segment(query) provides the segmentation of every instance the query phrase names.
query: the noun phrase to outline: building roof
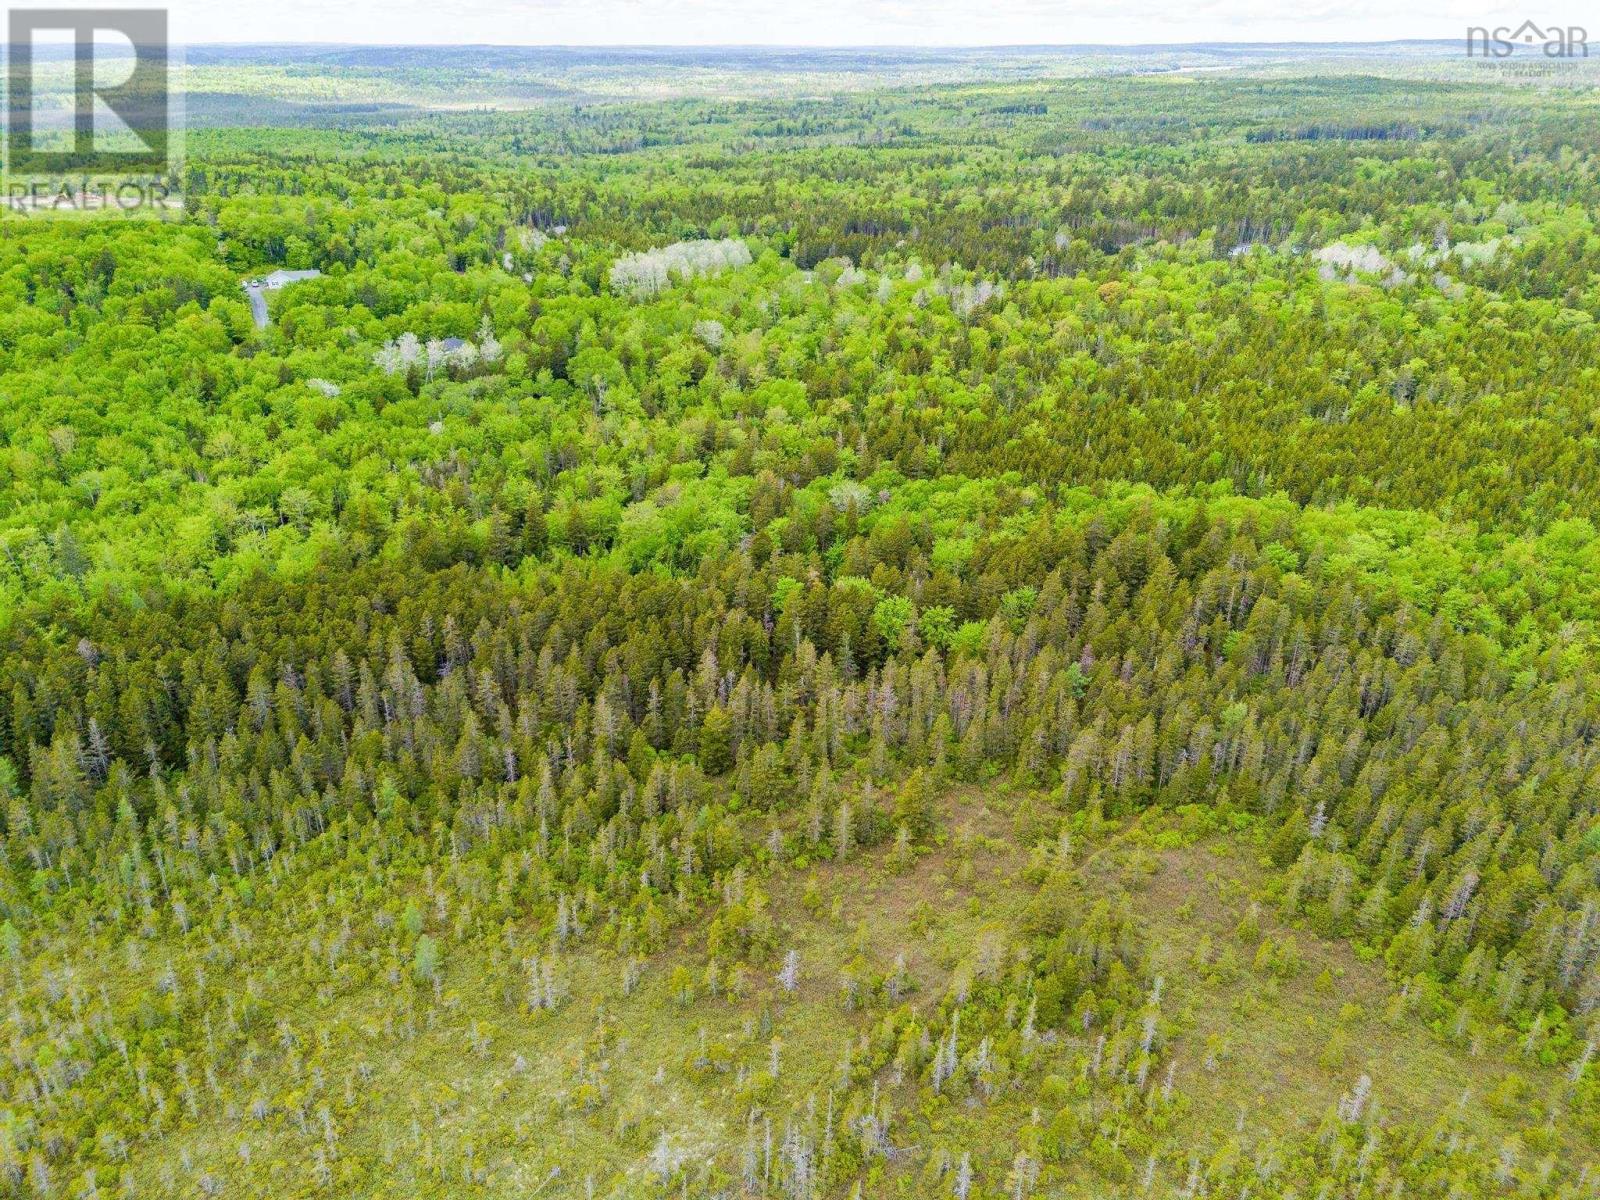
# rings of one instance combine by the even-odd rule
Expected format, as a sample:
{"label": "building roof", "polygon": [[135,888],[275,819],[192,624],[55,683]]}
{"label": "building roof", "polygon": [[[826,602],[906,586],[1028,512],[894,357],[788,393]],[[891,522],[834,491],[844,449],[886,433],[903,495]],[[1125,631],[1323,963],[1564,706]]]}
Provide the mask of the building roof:
{"label": "building roof", "polygon": [[313,269],[307,270],[284,270],[280,269],[272,272],[261,280],[262,284],[269,287],[281,286],[290,283],[315,278],[321,275],[320,270]]}

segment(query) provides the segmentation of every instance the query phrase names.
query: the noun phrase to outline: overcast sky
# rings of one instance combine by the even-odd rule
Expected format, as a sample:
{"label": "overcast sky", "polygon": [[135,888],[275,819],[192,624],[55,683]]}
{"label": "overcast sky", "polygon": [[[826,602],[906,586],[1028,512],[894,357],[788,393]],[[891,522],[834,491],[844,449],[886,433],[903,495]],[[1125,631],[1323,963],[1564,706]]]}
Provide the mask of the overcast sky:
{"label": "overcast sky", "polygon": [[487,43],[517,45],[720,44],[815,45],[997,45],[1087,43],[1179,43],[1203,41],[1358,41],[1409,38],[1463,38],[1468,26],[1518,25],[1525,18],[1593,26],[1600,53],[1600,3],[1565,0],[1303,0],[349,0],[171,0],[176,36],[186,42],[347,42],[381,44]]}

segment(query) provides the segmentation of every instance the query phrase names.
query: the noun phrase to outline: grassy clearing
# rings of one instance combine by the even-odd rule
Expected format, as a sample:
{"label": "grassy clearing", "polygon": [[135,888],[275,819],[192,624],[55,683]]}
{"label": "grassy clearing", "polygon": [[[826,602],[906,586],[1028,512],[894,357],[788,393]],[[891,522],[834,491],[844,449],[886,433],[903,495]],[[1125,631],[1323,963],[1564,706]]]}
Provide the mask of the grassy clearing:
{"label": "grassy clearing", "polygon": [[[309,1195],[326,1180],[352,1194],[401,1196],[454,1182],[483,1196],[659,1195],[656,1168],[735,1159],[744,1145],[767,1137],[748,1113],[826,1104],[882,1009],[847,1007],[842,979],[852,968],[882,977],[899,971],[908,1004],[927,1011],[986,961],[1011,954],[1034,887],[1027,877],[1030,856],[1011,833],[1016,797],[962,790],[943,798],[938,841],[907,864],[882,851],[771,872],[745,886],[764,891],[774,923],[772,963],[712,980],[703,921],[689,921],[626,989],[626,962],[594,946],[553,957],[565,1000],[552,1012],[529,1012],[514,994],[520,984],[496,946],[450,946],[435,998],[408,1007],[378,984],[287,1015],[256,1063],[223,1083],[225,1099],[138,1163],[143,1195],[180,1195],[189,1177],[227,1178],[241,1160],[272,1164],[251,1178],[249,1195]],[[1155,848],[1154,821],[1103,830],[1075,850],[1084,896],[1130,893],[1165,991],[1164,1058],[1183,1103],[1160,1151],[1163,1177],[1193,1148],[1311,1134],[1360,1075],[1371,1076],[1374,1105],[1397,1120],[1457,1105],[1465,1125],[1486,1139],[1511,1137],[1528,1115],[1507,1098],[1560,1088],[1558,1073],[1512,1061],[1500,1047],[1448,1045],[1405,1008],[1378,967],[1346,946],[1289,928],[1259,901],[1268,880],[1247,841],[1227,837]],[[929,1106],[912,1081],[884,1072],[878,1085],[903,1108],[902,1159],[876,1179],[883,1194],[918,1194],[921,1142],[953,1140],[994,1151],[997,1176],[1016,1130],[1037,1119],[1037,1088],[1025,1079],[984,1099]],[[1074,1070],[1092,1045],[1069,1030],[1034,1063],[1035,1076]],[[1258,947],[1293,937],[1300,966],[1292,971],[1257,969]],[[798,953],[797,987],[788,994],[776,977],[786,951]],[[1092,1170],[1066,1174],[1088,1196],[1104,1181]],[[353,1161],[383,1164],[361,1175],[341,1173]],[[1582,1153],[1581,1138],[1560,1130],[1567,1153]],[[1099,1100],[1077,1102],[1091,1122]]]}

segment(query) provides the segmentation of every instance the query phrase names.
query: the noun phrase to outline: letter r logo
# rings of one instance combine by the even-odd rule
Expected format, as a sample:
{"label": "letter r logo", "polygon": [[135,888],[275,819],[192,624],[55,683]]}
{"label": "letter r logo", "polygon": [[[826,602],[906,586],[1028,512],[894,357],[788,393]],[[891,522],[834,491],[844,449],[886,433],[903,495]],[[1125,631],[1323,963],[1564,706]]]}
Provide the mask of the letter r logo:
{"label": "letter r logo", "polygon": [[9,12],[6,121],[8,173],[13,175],[165,170],[169,164],[170,133],[168,15],[166,9],[14,9]]}

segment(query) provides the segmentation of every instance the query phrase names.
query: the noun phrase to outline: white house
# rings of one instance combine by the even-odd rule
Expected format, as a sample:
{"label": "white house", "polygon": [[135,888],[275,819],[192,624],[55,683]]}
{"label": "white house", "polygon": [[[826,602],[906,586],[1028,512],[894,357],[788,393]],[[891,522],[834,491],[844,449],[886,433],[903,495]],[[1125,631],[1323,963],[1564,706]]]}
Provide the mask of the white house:
{"label": "white house", "polygon": [[287,270],[279,269],[257,281],[257,286],[270,290],[275,290],[292,283],[319,277],[321,273],[318,269],[300,270]]}

